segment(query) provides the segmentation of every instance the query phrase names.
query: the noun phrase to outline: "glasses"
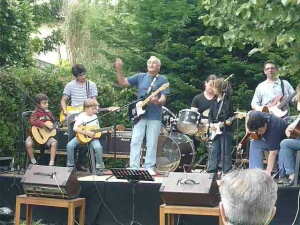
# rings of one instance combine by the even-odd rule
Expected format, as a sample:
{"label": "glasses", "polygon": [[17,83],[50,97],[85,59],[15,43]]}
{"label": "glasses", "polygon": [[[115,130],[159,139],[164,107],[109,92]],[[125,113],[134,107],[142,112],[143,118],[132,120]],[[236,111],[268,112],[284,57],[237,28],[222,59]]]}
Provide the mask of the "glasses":
{"label": "glasses", "polygon": [[267,67],[269,68],[265,68],[265,70],[276,70],[278,68],[274,67]]}

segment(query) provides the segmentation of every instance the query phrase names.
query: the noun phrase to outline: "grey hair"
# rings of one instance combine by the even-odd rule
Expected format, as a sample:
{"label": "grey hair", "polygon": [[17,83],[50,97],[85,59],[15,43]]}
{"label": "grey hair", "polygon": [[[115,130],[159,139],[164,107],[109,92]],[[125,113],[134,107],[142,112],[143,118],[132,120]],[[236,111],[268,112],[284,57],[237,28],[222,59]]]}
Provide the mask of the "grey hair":
{"label": "grey hair", "polygon": [[267,225],[270,219],[277,199],[277,190],[278,188],[276,182],[268,175],[263,171],[259,169],[249,169],[245,170],[237,170],[230,173],[223,177],[219,188],[222,202],[224,209],[225,215],[231,225]]}
{"label": "grey hair", "polygon": [[161,62],[160,59],[155,56],[150,56],[150,57],[147,62],[151,59],[155,60],[158,64],[159,65],[161,66]]}

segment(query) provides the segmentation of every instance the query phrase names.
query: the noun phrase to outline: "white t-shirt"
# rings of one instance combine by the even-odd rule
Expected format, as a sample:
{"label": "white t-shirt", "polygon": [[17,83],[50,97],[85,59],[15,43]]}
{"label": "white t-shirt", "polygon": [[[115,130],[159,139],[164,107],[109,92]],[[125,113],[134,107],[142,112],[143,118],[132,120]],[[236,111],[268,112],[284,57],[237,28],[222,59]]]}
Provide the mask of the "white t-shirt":
{"label": "white t-shirt", "polygon": [[97,119],[97,115],[88,116],[85,112],[80,113],[75,119],[75,122],[74,127],[77,127],[83,124],[86,124],[86,126],[93,125],[95,125],[99,127],[100,128],[99,124],[99,120]]}

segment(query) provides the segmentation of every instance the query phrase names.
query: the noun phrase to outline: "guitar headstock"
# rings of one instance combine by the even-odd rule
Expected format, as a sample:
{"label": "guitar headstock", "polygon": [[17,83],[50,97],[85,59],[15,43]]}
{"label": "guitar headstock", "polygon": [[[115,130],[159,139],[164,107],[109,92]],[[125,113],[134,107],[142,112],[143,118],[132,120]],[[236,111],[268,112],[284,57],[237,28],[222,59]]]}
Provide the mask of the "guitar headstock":
{"label": "guitar headstock", "polygon": [[169,87],[169,83],[166,83],[162,85],[159,89],[161,91],[167,89]]}
{"label": "guitar headstock", "polygon": [[245,117],[246,117],[247,113],[245,112],[234,112],[238,114],[234,116],[237,117],[235,118],[241,119]]}

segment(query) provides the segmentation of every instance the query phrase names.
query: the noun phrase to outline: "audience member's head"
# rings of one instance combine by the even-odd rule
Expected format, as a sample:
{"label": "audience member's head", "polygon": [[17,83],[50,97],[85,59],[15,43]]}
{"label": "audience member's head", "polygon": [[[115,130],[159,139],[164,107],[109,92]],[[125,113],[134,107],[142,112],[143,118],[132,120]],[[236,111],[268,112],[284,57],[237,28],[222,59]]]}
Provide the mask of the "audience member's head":
{"label": "audience member's head", "polygon": [[268,225],[275,214],[276,210],[275,204],[277,199],[277,185],[273,179],[263,171],[259,169],[248,169],[246,170],[236,170],[228,174],[222,178],[219,189],[220,189],[221,200],[220,205],[220,209],[223,221],[225,225]]}

